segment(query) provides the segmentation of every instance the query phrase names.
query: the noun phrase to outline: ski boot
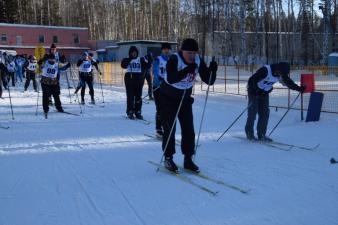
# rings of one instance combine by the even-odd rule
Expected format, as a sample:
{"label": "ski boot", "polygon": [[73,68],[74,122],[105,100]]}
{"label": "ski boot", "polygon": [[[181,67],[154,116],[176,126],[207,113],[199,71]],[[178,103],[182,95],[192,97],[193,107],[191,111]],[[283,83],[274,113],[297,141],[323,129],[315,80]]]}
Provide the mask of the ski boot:
{"label": "ski boot", "polygon": [[184,167],[185,169],[190,171],[194,173],[198,173],[200,172],[199,168],[193,161],[191,156],[185,156],[184,161]]}
{"label": "ski boot", "polygon": [[258,140],[262,142],[272,142],[274,141],[270,138],[264,135],[258,135]]}
{"label": "ski boot", "polygon": [[44,114],[45,119],[48,119],[48,113],[46,111]]}
{"label": "ski boot", "polygon": [[129,111],[127,114],[127,116],[128,118],[133,120],[134,118],[134,117],[133,113],[134,115],[133,111]]}
{"label": "ski boot", "polygon": [[257,141],[257,138],[255,136],[253,132],[246,132],[246,136],[249,141]]}
{"label": "ski boot", "polygon": [[169,156],[170,157],[166,156],[164,162],[164,164],[165,168],[171,172],[176,173],[178,173],[178,168],[173,160],[173,157]]}
{"label": "ski boot", "polygon": [[95,105],[95,99],[93,98],[91,98],[91,103],[89,104]]}
{"label": "ski boot", "polygon": [[136,119],[143,120],[143,115],[142,117],[141,112],[136,112],[135,115]]}

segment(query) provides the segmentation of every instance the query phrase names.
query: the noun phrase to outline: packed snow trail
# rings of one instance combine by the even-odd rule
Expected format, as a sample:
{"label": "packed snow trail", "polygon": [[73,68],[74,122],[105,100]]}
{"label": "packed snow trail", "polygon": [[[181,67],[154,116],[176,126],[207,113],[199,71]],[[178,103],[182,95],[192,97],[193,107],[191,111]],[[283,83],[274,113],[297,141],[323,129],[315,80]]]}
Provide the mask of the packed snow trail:
{"label": "packed snow trail", "polygon": [[[268,146],[246,142],[230,137],[234,135],[244,136],[245,114],[218,143],[214,141],[243,109],[247,103],[243,97],[227,96],[210,93],[196,162],[200,167],[203,174],[228,183],[251,189],[247,195],[191,175],[192,180],[219,192],[216,196],[212,196],[168,174],[156,172],[153,166],[149,165],[148,161],[160,162],[161,154],[161,143],[143,134],[154,133],[154,103],[143,104],[143,112],[145,119],[151,122],[149,125],[124,119],[125,111],[125,97],[124,88],[104,86],[105,107],[95,106],[85,108],[83,115],[75,116],[53,112],[51,107],[49,118],[44,120],[40,101],[39,114],[35,116],[36,99],[37,93],[30,91],[23,93],[21,84],[11,90],[15,121],[11,120],[8,95],[4,92],[4,99],[0,99],[0,124],[10,129],[0,129],[0,224],[17,225],[88,225],[92,224],[121,225],[194,225],[198,224],[209,225],[284,225],[288,224],[307,225],[336,225],[338,220],[337,207],[338,191],[337,166],[328,162],[332,157],[338,158],[337,148],[338,116],[323,113],[320,123],[301,123],[299,112],[291,111],[283,121],[272,137],[277,141],[307,146],[313,146],[320,143],[319,147],[312,151],[291,150],[287,151],[274,150]],[[196,90],[194,109],[195,129],[199,125],[205,94]],[[67,89],[62,89],[61,99],[66,112],[80,113],[79,105],[73,101],[70,105]],[[270,129],[286,110],[271,111]],[[175,162],[182,166],[183,158],[178,145],[176,148]],[[101,102],[101,89],[96,85],[96,102]],[[180,129],[178,124],[177,131],[178,141]],[[274,101],[283,100],[273,96]]]}

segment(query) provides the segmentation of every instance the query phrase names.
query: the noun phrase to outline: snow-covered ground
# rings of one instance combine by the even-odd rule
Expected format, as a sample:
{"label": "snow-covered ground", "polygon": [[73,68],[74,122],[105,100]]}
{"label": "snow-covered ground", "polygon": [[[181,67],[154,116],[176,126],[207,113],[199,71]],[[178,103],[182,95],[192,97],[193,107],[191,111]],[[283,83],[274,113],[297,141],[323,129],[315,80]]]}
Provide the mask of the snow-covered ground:
{"label": "snow-covered ground", "polygon": [[[285,142],[308,146],[320,143],[320,147],[313,151],[295,149],[284,151],[260,144],[250,143],[231,137],[233,135],[244,135],[243,131],[245,115],[238,122],[220,142],[214,142],[222,132],[245,107],[247,101],[242,97],[211,93],[201,136],[201,145],[197,151],[196,162],[204,174],[231,184],[252,190],[247,195],[191,175],[185,174],[197,183],[219,192],[215,197],[167,173],[155,171],[155,167],[146,161],[151,160],[157,162],[161,159],[161,143],[143,135],[154,133],[154,103],[144,104],[143,109],[145,118],[151,121],[151,126],[123,118],[125,110],[125,95],[123,87],[104,86],[105,104],[101,104],[102,100],[100,90],[97,85],[96,94],[98,106],[86,107],[82,116],[75,116],[57,113],[51,108],[48,120],[42,116],[41,100],[39,100],[39,115],[35,116],[36,94],[33,90],[22,94],[22,84],[12,90],[15,120],[11,120],[8,95],[4,93],[5,99],[0,100],[0,124],[11,127],[7,130],[0,129],[0,225],[142,225],[317,225],[338,225],[338,166],[329,164],[329,158],[334,157],[338,158],[338,116],[333,114],[322,114],[320,122],[312,123],[300,122],[299,111],[291,111],[273,135],[274,139]],[[199,92],[197,87],[194,106],[194,115],[196,134],[200,122],[205,93]],[[76,113],[80,110],[73,97],[71,104],[67,89],[62,89],[62,100],[65,110]],[[271,110],[270,129],[286,111]],[[182,156],[178,147],[175,161],[182,165]],[[282,101],[284,97],[273,96],[274,101]]]}

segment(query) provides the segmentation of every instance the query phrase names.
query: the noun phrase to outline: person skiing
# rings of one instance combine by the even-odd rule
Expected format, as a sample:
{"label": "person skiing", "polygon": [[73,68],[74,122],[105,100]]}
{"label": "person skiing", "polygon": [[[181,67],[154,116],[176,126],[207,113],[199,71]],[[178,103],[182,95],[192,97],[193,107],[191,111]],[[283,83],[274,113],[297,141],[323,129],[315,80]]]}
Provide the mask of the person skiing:
{"label": "person skiing", "polygon": [[21,83],[23,80],[23,66],[25,62],[23,57],[20,55],[16,55],[15,59],[16,71],[15,70],[16,74],[16,78],[17,82],[19,79]]}
{"label": "person skiing", "polygon": [[28,59],[29,60],[25,62],[24,66],[23,66],[26,72],[26,81],[24,87],[24,91],[28,91],[27,90],[30,84],[30,81],[34,82],[33,83],[33,87],[36,93],[37,91],[36,74],[37,65],[37,61],[35,56],[31,55],[30,55]]}
{"label": "person skiing", "polygon": [[184,168],[194,172],[199,172],[199,167],[193,162],[192,158],[195,153],[195,137],[192,106],[194,99],[191,97],[196,75],[199,74],[202,81],[208,84],[210,79],[210,85],[214,84],[216,78],[216,74],[218,66],[216,62],[212,61],[208,67],[198,54],[199,47],[197,41],[190,38],[188,38],[183,41],[179,52],[171,55],[166,65],[166,75],[160,86],[160,106],[161,118],[164,130],[162,145],[164,160],[164,165],[167,170],[176,172],[178,169],[173,159],[173,155],[175,154],[175,141],[176,119],[176,114],[180,123],[182,132],[181,145],[181,149],[184,156]]}
{"label": "person skiing", "polygon": [[145,77],[144,76],[145,70],[152,66],[144,58],[139,56],[138,50],[135,46],[131,46],[129,50],[129,57],[123,59],[121,63],[121,67],[126,70],[124,78],[125,85],[126,89],[127,101],[127,107],[126,112],[129,119],[143,119],[142,112],[142,91]]}
{"label": "person skiing", "polygon": [[0,52],[0,98],[2,98],[2,94],[3,90],[2,89],[2,85],[6,90],[7,83],[6,72],[7,74],[7,69],[5,65],[6,63],[6,52]]}
{"label": "person skiing", "polygon": [[[57,77],[57,76],[59,72],[67,69],[71,66],[70,65],[69,61],[66,65],[62,66],[60,65],[62,64],[57,63],[54,54],[50,54],[45,57],[47,59],[44,63],[42,70],[41,81],[42,93],[43,91],[42,97],[43,107],[45,118],[47,118],[47,116],[49,109],[49,99],[52,94],[53,97],[55,102],[55,106],[58,112],[64,112],[64,111],[61,104],[60,97],[60,90],[59,81]],[[40,59],[38,63],[38,64],[42,66],[42,62]]]}
{"label": "person skiing", "polygon": [[12,81],[12,86],[14,87],[16,82],[15,71],[16,71],[16,67],[15,62],[12,56],[10,56],[9,58],[8,56],[8,61],[6,67],[7,67],[7,71],[8,75],[7,74],[8,83],[9,83],[11,79]]}
{"label": "person skiing", "polygon": [[[147,82],[148,88],[148,96],[149,100],[154,100],[153,95],[152,78],[151,73],[151,69],[150,67],[145,70],[145,78]],[[148,54],[144,57],[147,63],[152,64],[153,60],[152,54],[150,53]]]}
{"label": "person skiing", "polygon": [[163,136],[163,126],[162,126],[160,114],[161,114],[160,109],[160,89],[159,91],[160,86],[163,81],[163,80],[166,75],[166,65],[171,53],[171,45],[168,43],[163,43],[161,47],[161,55],[155,58],[153,65],[153,93],[155,102],[156,110],[155,118],[156,122],[156,133],[157,137],[162,138]]}
{"label": "person skiing", "polygon": [[78,87],[81,87],[81,104],[85,104],[85,100],[84,99],[86,84],[87,84],[90,90],[89,93],[91,97],[91,104],[95,104],[94,94],[93,81],[93,65],[99,71],[97,63],[94,60],[90,59],[89,55],[86,51],[83,55],[83,58],[78,60],[77,65],[79,68],[79,72],[80,82],[75,93],[77,93],[78,89]]}
{"label": "person skiing", "polygon": [[[290,64],[286,62],[281,62],[276,64],[266,65],[258,69],[249,79],[247,84],[248,100],[248,111],[246,124],[245,129],[246,136],[248,140],[257,140],[267,142],[272,142],[273,140],[266,136],[267,129],[269,117],[269,94],[273,89],[273,85],[277,82],[279,82],[290,89],[295,90],[303,93],[306,88],[305,86],[299,86],[288,76],[290,71]],[[254,123],[256,118],[256,114],[258,114],[257,133],[257,138],[255,137],[254,132]]]}

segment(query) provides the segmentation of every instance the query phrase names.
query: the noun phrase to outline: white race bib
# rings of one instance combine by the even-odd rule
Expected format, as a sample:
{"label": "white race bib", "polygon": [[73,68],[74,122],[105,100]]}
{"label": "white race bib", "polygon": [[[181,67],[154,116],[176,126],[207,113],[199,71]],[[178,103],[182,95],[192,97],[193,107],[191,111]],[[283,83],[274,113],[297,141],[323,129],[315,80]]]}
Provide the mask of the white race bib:
{"label": "white race bib", "polygon": [[269,65],[265,65],[268,71],[268,75],[262,80],[257,83],[258,88],[262,89],[263,90],[268,92],[269,91],[272,89],[274,84],[279,81],[279,78],[274,76],[273,76],[271,68]]}
{"label": "white race bib", "polygon": [[[195,62],[197,65],[197,67],[193,73],[189,73],[184,79],[178,82],[173,84],[169,84],[169,83],[167,80],[167,76],[165,76],[165,79],[166,83],[178,89],[183,89],[181,90],[188,89],[189,89],[193,87],[196,76],[197,76],[200,64],[200,58],[198,54],[196,54],[195,58]],[[183,60],[178,53],[175,53],[175,56],[176,54],[178,60],[177,67],[177,71],[180,71],[187,67],[188,65],[185,64]]]}

